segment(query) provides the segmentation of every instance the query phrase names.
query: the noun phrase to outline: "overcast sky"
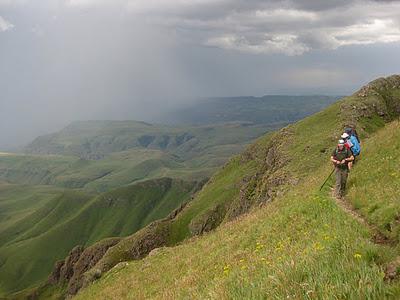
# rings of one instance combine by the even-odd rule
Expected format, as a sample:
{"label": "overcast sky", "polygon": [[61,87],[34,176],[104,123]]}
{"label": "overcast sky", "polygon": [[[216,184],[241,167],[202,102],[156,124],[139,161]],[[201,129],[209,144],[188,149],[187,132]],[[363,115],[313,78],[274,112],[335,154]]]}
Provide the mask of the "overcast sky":
{"label": "overcast sky", "polygon": [[161,111],[198,97],[279,94],[348,94],[376,77],[400,72],[400,1],[308,0],[293,1],[243,0],[0,0],[0,147],[22,143],[38,134],[56,130],[73,120],[84,119],[152,119]]}

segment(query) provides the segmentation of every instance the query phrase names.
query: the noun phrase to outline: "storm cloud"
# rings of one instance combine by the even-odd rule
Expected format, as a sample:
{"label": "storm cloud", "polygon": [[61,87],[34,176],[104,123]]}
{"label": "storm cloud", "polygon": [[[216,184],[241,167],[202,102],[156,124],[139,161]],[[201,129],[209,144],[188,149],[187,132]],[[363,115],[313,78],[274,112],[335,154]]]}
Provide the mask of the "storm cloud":
{"label": "storm cloud", "polygon": [[399,72],[400,62],[398,55],[400,48],[400,1],[368,1],[350,0],[326,1],[304,0],[297,1],[225,0],[0,0],[0,147],[25,143],[36,135],[56,130],[76,119],[136,119],[156,121],[161,112],[184,104],[199,97],[277,94],[348,94],[362,84],[376,77]]}
{"label": "storm cloud", "polygon": [[[354,45],[364,45],[378,43],[391,43],[400,41],[400,1],[316,1],[306,0],[300,1],[214,0],[163,0],[114,1],[114,5],[118,6],[133,17],[143,18],[147,22],[171,29],[179,34],[200,45],[217,47],[225,49],[253,53],[282,53],[288,55],[300,55],[311,50],[322,49],[336,49],[343,46]],[[109,5],[109,1],[79,0],[69,0],[65,3],[71,7],[89,8]]]}

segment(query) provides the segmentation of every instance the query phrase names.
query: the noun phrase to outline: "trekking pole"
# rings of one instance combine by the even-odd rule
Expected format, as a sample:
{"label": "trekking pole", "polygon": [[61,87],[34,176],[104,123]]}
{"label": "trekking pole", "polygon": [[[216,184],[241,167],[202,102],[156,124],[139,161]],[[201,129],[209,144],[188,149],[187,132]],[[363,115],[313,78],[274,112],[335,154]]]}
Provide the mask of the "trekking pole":
{"label": "trekking pole", "polygon": [[322,189],[330,178],[331,176],[335,170],[335,168],[334,168],[324,182],[320,188],[319,191],[323,190]]}

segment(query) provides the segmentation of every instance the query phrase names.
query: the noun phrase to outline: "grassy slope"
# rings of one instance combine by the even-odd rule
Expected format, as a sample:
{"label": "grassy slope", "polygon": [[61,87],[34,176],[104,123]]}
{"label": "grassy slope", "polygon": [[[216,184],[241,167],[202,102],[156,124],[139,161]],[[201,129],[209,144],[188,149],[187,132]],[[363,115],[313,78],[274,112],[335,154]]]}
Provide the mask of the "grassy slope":
{"label": "grassy slope", "polygon": [[[197,195],[194,201],[188,204],[183,213],[179,214],[172,224],[170,242],[171,245],[181,241],[190,235],[189,229],[189,225],[192,220],[201,215],[206,213],[211,209],[218,205],[222,205],[228,202],[228,203],[239,193],[240,181],[242,177],[249,173],[254,172],[255,168],[254,161],[246,164],[240,164],[239,158],[235,158],[220,172],[215,176],[211,180],[208,184],[207,188],[201,190]],[[219,197],[215,197],[215,195],[219,195]]]}
{"label": "grassy slope", "polygon": [[400,126],[399,122],[394,122],[385,129],[380,131],[370,139],[366,145],[363,145],[363,152],[361,158],[356,167],[349,182],[350,190],[348,194],[348,198],[356,208],[360,210],[362,214],[366,216],[370,223],[377,225],[381,231],[391,238],[399,240],[400,236],[399,218],[400,214],[399,198],[400,182],[400,174],[399,170],[400,160]]}
{"label": "grassy slope", "polygon": [[174,248],[168,248],[142,261],[131,262],[122,268],[110,271],[106,276],[79,295],[76,299],[144,299],[152,298],[165,299],[188,298],[202,299],[206,298],[219,299],[256,299],[313,298],[324,298],[335,295],[338,299],[361,298],[381,299],[390,288],[384,284],[382,270],[376,263],[386,259],[380,256],[385,250],[370,243],[367,231],[341,211],[328,197],[310,193],[310,188],[317,189],[320,182],[314,179],[313,183],[300,187],[283,200],[272,203],[268,208],[247,216],[241,220],[223,225],[216,232]]}
{"label": "grassy slope", "polygon": [[59,195],[62,191],[60,189],[49,186],[23,186],[0,182],[0,246],[1,244],[3,232],[42,206],[48,201]]}
{"label": "grassy slope", "polygon": [[[51,194],[48,200],[37,193],[32,197],[26,199],[34,188],[30,187],[23,188],[17,186],[13,189],[9,188],[9,192],[14,198],[14,207],[19,207],[29,201],[39,200],[36,205],[26,206],[31,209],[30,214],[24,211],[20,212],[18,220],[7,221],[7,227],[0,230],[0,292],[7,292],[17,290],[39,282],[46,278],[52,269],[54,262],[65,257],[70,250],[78,244],[87,246],[103,238],[111,236],[123,236],[131,234],[154,220],[164,217],[183,202],[188,201],[195,187],[195,183],[165,178],[157,180],[145,182],[111,191],[95,197],[73,191],[64,191],[55,195]],[[10,202],[9,197],[7,201],[0,201],[1,208],[6,208],[5,204]],[[44,194],[50,188],[44,187]],[[9,215],[15,215],[15,209]]]}
{"label": "grassy slope", "polygon": [[[370,298],[379,299],[399,293],[397,285],[383,282],[383,263],[393,260],[396,250],[372,244],[368,230],[340,210],[329,196],[328,188],[318,193],[320,183],[329,172],[328,158],[343,125],[357,117],[360,132],[363,137],[372,136],[385,124],[374,112],[365,118],[360,114],[347,108],[353,105],[374,104],[379,108],[385,100],[373,96],[362,99],[352,96],[309,118],[287,128],[291,134],[285,137],[285,153],[292,159],[284,168],[300,180],[299,185],[263,209],[247,216],[241,220],[225,224],[215,232],[176,247],[166,249],[141,261],[131,262],[125,267],[110,271],[105,277],[82,292],[77,299],[166,298],[284,298],[289,297],[306,298],[334,296],[338,298]],[[216,202],[226,195],[226,190],[218,190],[218,183],[245,166],[234,166],[238,162],[234,160],[204,188],[201,194],[209,194]],[[373,156],[382,147],[373,138],[365,142],[364,161],[359,164],[353,176],[369,171],[371,178],[380,174],[379,168],[371,169],[374,164]],[[369,189],[375,197],[374,206],[385,200],[379,192],[377,182],[370,180]],[[377,134],[376,140],[392,132],[392,140],[400,138],[399,133],[389,127]],[[387,143],[386,148],[394,157],[399,155],[399,148]],[[386,185],[395,185],[393,177],[387,177]],[[351,199],[356,191],[357,184],[348,191]],[[377,225],[384,219],[376,215]],[[232,190],[230,196],[234,197],[239,191]],[[396,96],[399,90],[391,90],[392,95]],[[393,199],[389,205],[397,205]],[[369,152],[373,158],[367,160]],[[198,198],[190,204],[196,205]],[[240,180],[236,177],[231,182]]]}

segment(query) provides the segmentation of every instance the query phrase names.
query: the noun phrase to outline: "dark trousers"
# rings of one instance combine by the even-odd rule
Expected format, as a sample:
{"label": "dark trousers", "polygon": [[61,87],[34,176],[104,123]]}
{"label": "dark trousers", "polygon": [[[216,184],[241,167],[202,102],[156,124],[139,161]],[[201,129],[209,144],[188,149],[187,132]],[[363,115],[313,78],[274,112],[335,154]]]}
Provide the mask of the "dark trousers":
{"label": "dark trousers", "polygon": [[335,195],[335,196],[339,197],[343,197],[345,192],[348,175],[349,172],[347,168],[341,169],[343,168],[336,167],[335,173],[336,175]]}

